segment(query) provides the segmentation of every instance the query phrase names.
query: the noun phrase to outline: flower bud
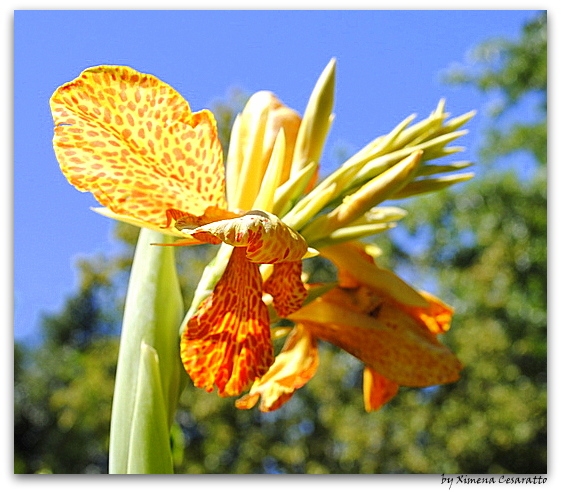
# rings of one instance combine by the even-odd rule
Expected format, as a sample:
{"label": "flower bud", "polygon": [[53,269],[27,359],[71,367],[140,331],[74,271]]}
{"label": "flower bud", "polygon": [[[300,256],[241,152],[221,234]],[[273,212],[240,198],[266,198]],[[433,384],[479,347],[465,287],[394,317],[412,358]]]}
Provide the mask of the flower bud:
{"label": "flower bud", "polygon": [[270,160],[277,137],[281,129],[284,131],[285,142],[284,155],[278,186],[287,180],[290,174],[296,139],[300,125],[301,119],[297,112],[286,106],[272,93],[268,91],[261,91],[252,95],[242,112],[235,121],[232,131],[229,152],[227,160],[227,171],[228,200],[230,207],[245,210],[251,209],[258,194]]}

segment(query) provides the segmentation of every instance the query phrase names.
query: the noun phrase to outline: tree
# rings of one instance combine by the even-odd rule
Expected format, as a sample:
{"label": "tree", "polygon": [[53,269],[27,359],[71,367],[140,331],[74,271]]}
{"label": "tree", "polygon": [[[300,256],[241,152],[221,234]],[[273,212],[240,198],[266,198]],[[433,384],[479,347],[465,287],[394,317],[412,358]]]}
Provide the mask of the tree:
{"label": "tree", "polygon": [[15,344],[14,417],[15,473],[70,473],[103,472],[107,470],[106,459],[106,443],[109,427],[110,405],[118,345],[113,325],[104,320],[107,313],[97,302],[100,286],[93,283],[69,299],[59,316],[46,316],[43,322],[45,338],[42,345],[36,349]]}

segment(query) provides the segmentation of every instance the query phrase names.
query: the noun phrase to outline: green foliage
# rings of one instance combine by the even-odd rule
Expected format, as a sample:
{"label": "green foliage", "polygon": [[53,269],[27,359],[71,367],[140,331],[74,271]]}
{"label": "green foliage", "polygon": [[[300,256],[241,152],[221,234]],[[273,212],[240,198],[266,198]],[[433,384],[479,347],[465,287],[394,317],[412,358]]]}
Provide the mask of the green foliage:
{"label": "green foliage", "polygon": [[545,94],[547,87],[547,11],[542,11],[537,17],[527,22],[523,28],[521,38],[514,41],[499,38],[491,39],[478,45],[471,54],[474,64],[478,69],[471,73],[461,69],[455,71],[449,74],[449,81],[459,83],[474,85],[485,92],[497,89],[506,96],[509,105],[514,104],[529,93],[537,91]]}
{"label": "green foliage", "polygon": [[524,26],[520,40],[510,41],[503,39],[492,39],[479,45],[472,54],[473,63],[469,69],[463,67],[452,70],[446,75],[450,83],[473,85],[483,92],[491,94],[499,93],[501,97],[500,102],[494,101],[493,116],[497,118],[503,115],[520,102],[530,96],[535,96],[536,122],[524,123],[513,123],[505,129],[498,127],[499,120],[494,120],[492,126],[488,131],[481,155],[488,164],[498,157],[517,151],[526,151],[531,153],[539,163],[544,164],[547,158],[547,123],[545,115],[547,110],[547,12],[543,11]]}
{"label": "green foliage", "polygon": [[69,346],[44,346],[34,350],[16,345],[16,356],[14,390],[14,473],[96,473],[107,472],[107,447],[111,401],[118,342],[115,338],[102,337],[93,342],[82,351]]}
{"label": "green foliage", "polygon": [[107,446],[114,375],[118,346],[117,304],[114,300],[116,288],[111,281],[113,262],[104,263],[101,258],[92,258],[89,262],[81,260],[80,292],[67,300],[59,315],[43,316],[43,344],[36,349],[16,344],[14,372],[14,429],[15,457],[14,472],[19,473],[98,473],[107,471]]}

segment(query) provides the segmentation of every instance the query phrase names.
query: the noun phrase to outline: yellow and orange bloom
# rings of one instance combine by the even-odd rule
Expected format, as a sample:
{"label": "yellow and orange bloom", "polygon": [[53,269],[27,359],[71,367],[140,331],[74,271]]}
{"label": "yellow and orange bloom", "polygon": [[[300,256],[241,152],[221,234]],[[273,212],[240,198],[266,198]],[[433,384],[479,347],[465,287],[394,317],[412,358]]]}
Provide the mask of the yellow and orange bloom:
{"label": "yellow and orange bloom", "polygon": [[[248,210],[255,202],[272,205],[274,190],[290,176],[291,153],[300,118],[269,94],[261,94],[257,97],[261,111],[257,128],[264,128],[259,139],[248,125],[238,125],[239,140],[235,150],[240,160],[239,168],[230,175],[238,177],[229,190],[234,204],[228,207],[222,152],[213,115],[207,109],[193,114],[188,103],[173,88],[151,75],[140,73],[128,67],[101,66],[85,70],[77,79],[60,87],[50,99],[55,124],[54,149],[64,175],[78,190],[91,192],[105,208],[96,210],[106,216],[183,238],[176,245],[224,242],[234,247],[224,274],[209,297],[198,306],[196,313],[183,327],[181,353],[184,365],[196,385],[211,391],[216,384],[221,395],[237,395],[256,378],[264,374],[273,360],[268,310],[262,300],[264,291],[274,297],[276,310],[285,316],[302,306],[306,291],[300,279],[302,259],[308,252],[307,242],[273,215],[262,210]],[[277,145],[283,159],[276,166],[273,178],[266,176],[269,164],[280,132],[283,145]],[[275,264],[272,275],[263,283],[258,264]],[[232,157],[232,168],[237,165]]]}
{"label": "yellow and orange bloom", "polygon": [[[336,345],[365,363],[363,384],[365,408],[369,411],[378,409],[397,394],[399,386],[424,387],[454,382],[460,377],[461,364],[455,355],[436,338],[449,329],[453,312],[452,308],[433,296],[413,289],[392,273],[377,266],[357,243],[344,246],[333,246],[322,252],[341,268],[339,285],[287,317],[299,326],[297,337],[306,337],[308,347],[312,345],[314,339],[321,339]],[[238,401],[238,408],[248,408],[256,403],[258,394],[262,396],[261,409],[267,411],[276,409],[290,397],[292,393],[311,377],[307,364],[298,365],[297,361],[305,358],[295,359],[280,372],[274,365],[265,376],[255,382],[249,394]],[[354,265],[353,271],[343,270],[342,265]],[[367,284],[355,277],[355,272],[367,279]],[[309,376],[304,382],[301,373]],[[290,378],[285,374],[290,367]],[[404,303],[403,298],[412,304]]]}
{"label": "yellow and orange bloom", "polygon": [[[339,346],[359,359],[374,370],[401,385],[419,387],[448,383],[458,379],[461,366],[456,358],[448,348],[441,344],[421,318],[410,314],[409,308],[382,295],[368,286],[361,286],[351,289],[338,287],[288,317],[295,321],[303,323],[318,337]],[[440,303],[439,308],[444,309],[444,305]]]}
{"label": "yellow and orange bloom", "polygon": [[[427,162],[459,151],[445,146],[465,132],[457,130],[474,115],[470,112],[447,122],[442,100],[428,118],[408,128],[411,116],[387,134],[372,141],[316,186],[322,148],[333,119],[335,63],[332,59],[318,80],[302,118],[268,91],[253,94],[233,124],[226,169],[214,117],[209,110],[194,112],[178,92],[154,76],[119,66],[95,66],[56,90],[50,101],[55,124],[54,149],[64,175],[78,190],[91,192],[103,208],[93,209],[103,215],[180,238],[172,245],[222,244],[209,276],[203,276],[180,330],[181,361],[197,387],[210,391],[216,387],[220,396],[235,396],[252,386],[236,404],[239,408],[252,408],[260,398],[263,412],[277,409],[314,375],[318,364],[317,340],[322,339],[337,345],[364,362],[364,400],[367,411],[379,408],[396,395],[399,386],[427,386],[456,381],[462,365],[436,337],[450,327],[452,309],[428,294],[419,292],[388,270],[380,269],[356,240],[387,230],[406,214],[399,208],[378,206],[382,201],[431,192],[471,178],[471,173],[432,177],[462,169],[470,164],[431,165]],[[302,258],[318,253],[310,245],[339,268],[338,286],[316,298],[302,281]],[[291,320],[295,325],[281,352],[274,358],[269,313]]]}

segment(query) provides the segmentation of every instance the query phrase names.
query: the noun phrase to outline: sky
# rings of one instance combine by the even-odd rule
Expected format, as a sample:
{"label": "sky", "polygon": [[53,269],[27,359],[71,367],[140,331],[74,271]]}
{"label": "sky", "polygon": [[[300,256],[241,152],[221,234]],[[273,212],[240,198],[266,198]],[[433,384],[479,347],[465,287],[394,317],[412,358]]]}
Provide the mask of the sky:
{"label": "sky", "polygon": [[442,97],[452,117],[476,108],[478,115],[467,125],[471,133],[457,141],[468,149],[457,156],[457,160],[474,160],[487,120],[486,112],[492,100],[470,87],[454,87],[443,82],[442,74],[453,66],[468,64],[470,50],[492,37],[518,39],[523,25],[537,13],[529,10],[498,10],[292,11],[259,11],[35,10],[16,10],[13,17],[14,90],[13,135],[13,315],[15,340],[25,342],[36,340],[42,315],[55,314],[77,289],[76,259],[116,249],[110,235],[115,222],[89,210],[98,204],[90,194],[76,191],[61,174],[52,146],[53,125],[48,99],[59,86],[77,77],[83,69],[100,64],[125,65],[156,76],[179,90],[195,111],[208,107],[237,88],[249,94],[261,90],[272,90],[284,103],[302,113],[318,76],[333,56],[336,60],[335,120],[325,147],[322,169],[332,171],[338,149],[356,151],[376,137],[388,132],[401,120],[415,112],[420,120],[428,115]]}

